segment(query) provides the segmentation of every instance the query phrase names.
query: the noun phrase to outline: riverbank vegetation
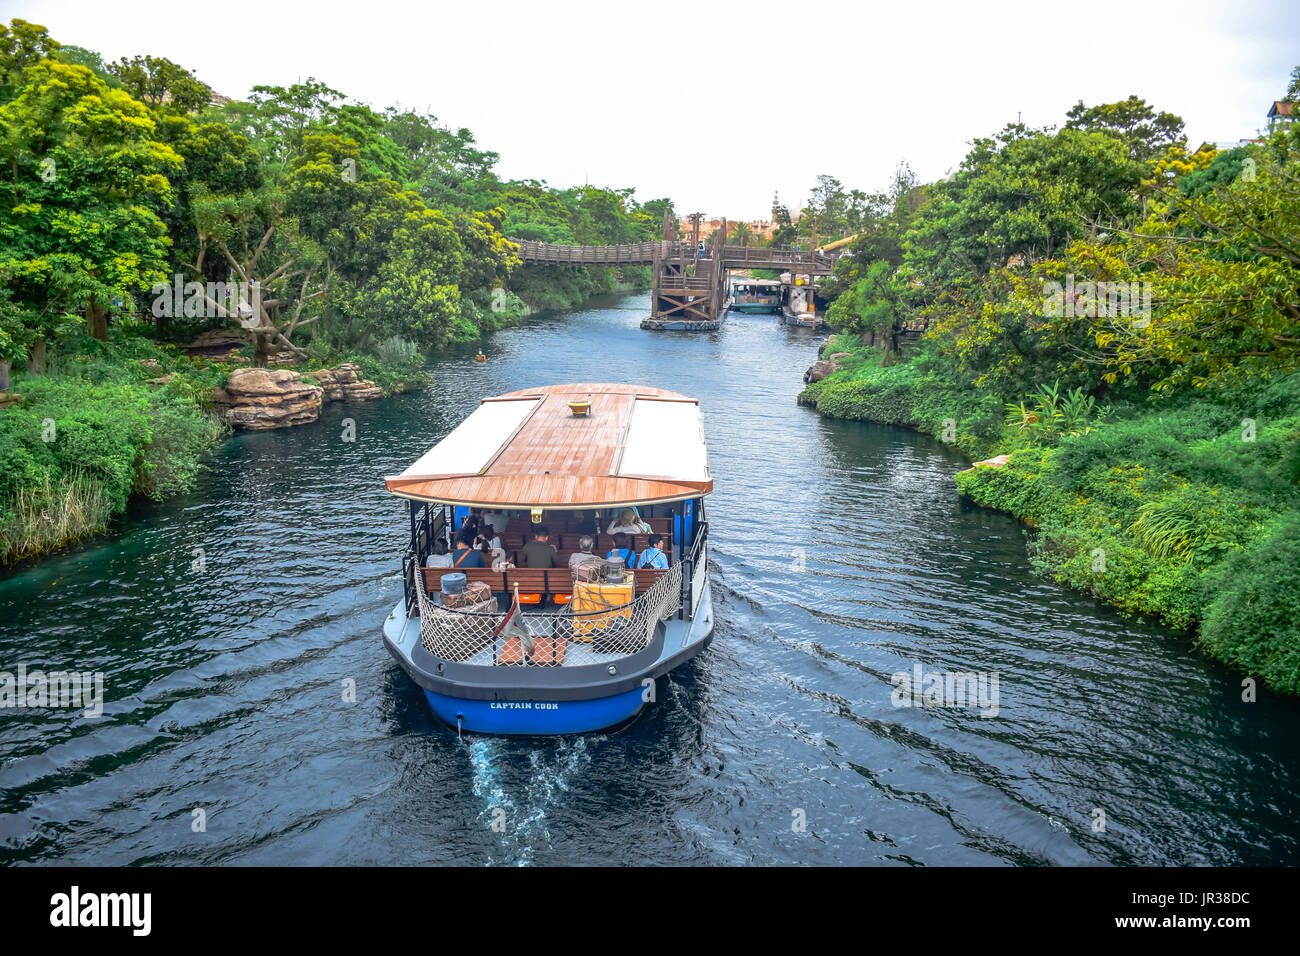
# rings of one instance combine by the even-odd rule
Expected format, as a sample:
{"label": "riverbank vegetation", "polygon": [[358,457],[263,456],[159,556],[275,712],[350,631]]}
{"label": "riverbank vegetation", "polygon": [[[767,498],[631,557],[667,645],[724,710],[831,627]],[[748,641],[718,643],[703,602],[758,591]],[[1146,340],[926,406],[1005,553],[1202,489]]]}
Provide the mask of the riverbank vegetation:
{"label": "riverbank vegetation", "polygon": [[[539,310],[571,306],[592,293],[649,285],[645,270],[534,270],[521,265],[513,238],[566,242],[631,242],[660,236],[667,200],[638,204],[630,191],[502,180],[494,171],[498,156],[478,145],[468,129],[448,130],[427,113],[359,104],[314,78],[289,87],[255,86],[245,101],[230,101],[169,58],[147,55],[107,63],[94,51],[59,44],[43,27],[16,19],[0,31],[0,343],[0,564],[48,549],[103,527],[133,493],[160,497],[188,488],[220,426],[205,414],[213,392],[238,365],[284,366],[303,371],[352,361],[387,393],[423,379],[427,355],[470,342]],[[248,344],[220,358],[183,346],[205,332],[234,331]]]}
{"label": "riverbank vegetation", "polygon": [[[924,186],[903,180],[883,195],[823,290],[831,301],[826,318],[838,332],[823,353],[840,353],[837,372],[806,389],[800,400],[834,417],[895,423],[925,430],[981,459],[1007,454],[1006,464],[981,465],[957,475],[958,489],[981,504],[1007,511],[1034,525],[1033,559],[1047,574],[1131,613],[1189,630],[1207,653],[1282,692],[1300,692],[1300,408],[1300,128],[1284,126],[1231,149],[1188,149],[1180,119],[1134,97],[1119,103],[1071,108],[1061,129],[1034,130],[1016,124],[977,142],[949,179]],[[1300,67],[1286,95],[1300,100]]]}

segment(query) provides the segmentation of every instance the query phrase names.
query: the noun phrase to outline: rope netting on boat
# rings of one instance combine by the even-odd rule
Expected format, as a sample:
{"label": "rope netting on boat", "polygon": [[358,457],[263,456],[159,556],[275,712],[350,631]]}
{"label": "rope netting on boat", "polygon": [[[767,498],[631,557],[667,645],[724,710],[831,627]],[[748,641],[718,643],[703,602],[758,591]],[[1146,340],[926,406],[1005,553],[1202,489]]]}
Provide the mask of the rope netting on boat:
{"label": "rope netting on boat", "polygon": [[613,658],[631,655],[647,647],[653,638],[656,625],[681,608],[682,565],[677,562],[656,583],[630,603],[616,603],[618,591],[587,582],[575,582],[573,600],[559,608],[536,611],[499,610],[496,597],[487,596],[480,602],[451,608],[427,595],[423,574],[415,574],[421,625],[421,643],[430,653],[443,659],[487,666],[530,665],[551,666],[605,663]]}

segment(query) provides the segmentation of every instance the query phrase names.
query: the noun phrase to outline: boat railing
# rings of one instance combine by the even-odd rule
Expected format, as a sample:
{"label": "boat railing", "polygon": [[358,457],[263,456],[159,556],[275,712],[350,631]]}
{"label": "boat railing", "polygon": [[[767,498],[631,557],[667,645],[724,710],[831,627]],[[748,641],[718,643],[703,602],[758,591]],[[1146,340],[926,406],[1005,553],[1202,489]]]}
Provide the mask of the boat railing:
{"label": "boat railing", "polygon": [[709,528],[708,520],[702,520],[698,526],[691,548],[686,558],[677,566],[683,569],[680,585],[682,589],[681,614],[683,618],[693,619],[707,574],[707,557],[706,544]]}
{"label": "boat railing", "polygon": [[421,643],[430,654],[446,660],[489,666],[518,665],[562,665],[602,664],[643,651],[653,639],[657,625],[677,613],[682,604],[683,563],[675,563],[653,586],[628,604],[599,606],[600,590],[593,588],[583,596],[581,611],[574,608],[577,599],[554,610],[521,612],[517,622],[507,622],[508,613],[500,610],[494,597],[479,607],[448,607],[428,595],[422,574],[414,574],[420,617]]}

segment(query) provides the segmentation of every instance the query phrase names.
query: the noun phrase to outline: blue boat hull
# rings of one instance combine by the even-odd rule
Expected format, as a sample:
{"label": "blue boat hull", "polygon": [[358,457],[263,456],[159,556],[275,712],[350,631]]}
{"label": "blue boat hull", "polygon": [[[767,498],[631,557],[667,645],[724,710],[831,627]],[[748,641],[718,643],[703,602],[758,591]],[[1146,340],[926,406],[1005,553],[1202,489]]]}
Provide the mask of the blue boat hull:
{"label": "blue boat hull", "polygon": [[644,689],[638,688],[618,695],[585,700],[547,701],[472,700],[444,695],[425,689],[425,694],[435,715],[451,726],[470,732],[506,735],[551,735],[593,732],[617,726],[634,718],[644,705]]}

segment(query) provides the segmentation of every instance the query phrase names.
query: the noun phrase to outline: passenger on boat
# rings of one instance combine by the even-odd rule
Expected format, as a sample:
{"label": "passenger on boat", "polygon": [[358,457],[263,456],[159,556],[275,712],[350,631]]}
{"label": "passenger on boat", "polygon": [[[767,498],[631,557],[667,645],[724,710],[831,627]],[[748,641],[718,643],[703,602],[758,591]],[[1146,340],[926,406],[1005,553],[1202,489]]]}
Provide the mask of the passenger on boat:
{"label": "passenger on boat", "polygon": [[625,568],[631,569],[635,568],[635,552],[629,545],[629,538],[625,533],[617,532],[613,534],[614,547],[606,555],[607,560],[621,559]]}
{"label": "passenger on boat", "polygon": [[590,534],[583,534],[579,539],[579,550],[571,555],[569,561],[569,569],[573,570],[580,566],[589,565],[598,565],[604,562],[592,552],[595,545],[595,538]]}
{"label": "passenger on boat", "polygon": [[549,543],[549,530],[545,525],[540,525],[533,531],[533,539],[524,546],[520,553],[520,560],[526,568],[554,568],[557,549]]}
{"label": "passenger on boat", "polygon": [[425,566],[431,568],[450,568],[452,565],[452,557],[448,550],[446,542],[439,538],[435,543],[432,552],[427,556]]}
{"label": "passenger on boat", "polygon": [[495,570],[505,570],[497,566],[502,563],[507,563],[504,549],[499,535],[492,524],[484,524],[476,541],[480,545],[485,557],[485,561]]}
{"label": "passenger on boat", "polygon": [[578,513],[578,516],[575,530],[581,535],[595,535],[599,533],[599,526],[598,521],[594,514],[583,511]]}
{"label": "passenger on boat", "polygon": [[637,568],[648,568],[667,569],[669,565],[667,558],[663,551],[664,536],[660,534],[652,534],[649,540],[649,547],[642,551],[637,562]]}
{"label": "passenger on boat", "polygon": [[498,511],[494,512],[484,512],[481,517],[484,524],[490,525],[498,535],[506,531],[511,517],[509,513],[504,511]]}
{"label": "passenger on boat", "polygon": [[650,532],[651,528],[648,524],[639,520],[634,510],[630,508],[625,508],[619,513],[618,517],[611,521],[605,533],[612,535],[625,534],[642,534]]}
{"label": "passenger on boat", "polygon": [[504,527],[488,523],[484,523],[480,529],[480,536],[486,544],[489,550],[496,551],[503,550],[502,543],[500,537],[500,529]]}
{"label": "passenger on boat", "polygon": [[490,567],[494,560],[495,556],[490,546],[486,537],[482,534],[476,534],[474,541],[474,547],[483,557],[484,567]]}
{"label": "passenger on boat", "polygon": [[452,556],[452,567],[457,569],[484,568],[486,564],[482,553],[474,547],[474,535],[467,531],[461,533],[457,540],[457,547]]}

